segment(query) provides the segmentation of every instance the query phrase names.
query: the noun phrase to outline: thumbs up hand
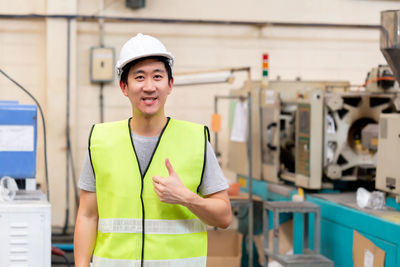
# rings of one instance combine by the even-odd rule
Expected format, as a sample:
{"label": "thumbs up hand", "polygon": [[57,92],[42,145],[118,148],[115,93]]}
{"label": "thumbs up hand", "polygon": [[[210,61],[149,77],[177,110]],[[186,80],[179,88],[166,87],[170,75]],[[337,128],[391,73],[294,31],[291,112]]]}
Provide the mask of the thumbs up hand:
{"label": "thumbs up hand", "polygon": [[183,183],[173,168],[168,158],[166,158],[165,163],[167,169],[170,176],[166,178],[159,176],[153,176],[152,181],[153,179],[154,190],[159,197],[160,201],[171,204],[178,204],[185,205],[194,194],[194,193],[187,188]]}

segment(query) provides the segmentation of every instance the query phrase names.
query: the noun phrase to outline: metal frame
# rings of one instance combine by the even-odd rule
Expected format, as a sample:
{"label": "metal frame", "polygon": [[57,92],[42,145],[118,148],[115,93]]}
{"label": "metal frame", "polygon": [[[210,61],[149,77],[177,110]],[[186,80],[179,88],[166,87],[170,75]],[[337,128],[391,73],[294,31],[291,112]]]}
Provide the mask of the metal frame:
{"label": "metal frame", "polygon": [[[240,201],[236,200],[232,203],[236,206],[238,205],[247,206],[249,210],[248,217],[248,239],[249,247],[248,245],[249,253],[249,263],[248,267],[253,267],[253,230],[254,226],[253,217],[254,210],[253,205],[252,181],[252,149],[251,151],[252,143],[252,133],[251,118],[252,120],[251,113],[251,94],[249,91],[247,98],[249,110],[248,108],[248,122],[249,126],[248,141],[248,160],[249,172],[248,176],[250,181],[249,186],[249,195],[248,199],[242,200]],[[214,110],[217,115],[217,110],[218,99],[238,99],[245,100],[246,98],[239,96],[215,96],[214,101]],[[215,133],[215,154],[219,157],[218,146],[218,133]]]}
{"label": "metal frame", "polygon": [[[252,105],[251,90],[250,84],[251,78],[250,71],[250,67],[246,67],[242,68],[235,68],[229,69],[233,72],[246,71],[248,80],[247,83],[247,97],[239,96],[215,96],[214,101],[214,110],[217,114],[217,109],[218,99],[222,98],[227,99],[239,98],[239,99],[243,100],[247,99],[248,105],[248,138],[247,142],[248,154],[248,168],[249,186],[248,184],[249,194],[248,199],[246,200],[248,207],[249,211],[248,216],[248,224],[249,248],[249,263],[248,267],[253,267],[253,215],[254,211],[253,202],[252,175],[253,177],[252,168],[252,114],[251,109]],[[218,157],[218,136],[215,132],[215,152]]]}
{"label": "metal frame", "polygon": [[[271,202],[265,201],[263,211],[264,253],[265,258],[264,263],[264,267],[268,267],[268,257],[271,257],[285,266],[333,266],[333,262],[320,254],[319,255],[320,245],[320,207],[310,202],[302,202],[280,201]],[[302,213],[305,221],[303,231],[303,254],[287,255],[279,254],[279,213]],[[314,250],[310,250],[308,240],[309,234],[308,230],[309,228],[308,221],[309,223],[309,213],[314,213]],[[273,234],[274,238],[272,251],[269,247],[269,211],[272,211],[273,217]]]}

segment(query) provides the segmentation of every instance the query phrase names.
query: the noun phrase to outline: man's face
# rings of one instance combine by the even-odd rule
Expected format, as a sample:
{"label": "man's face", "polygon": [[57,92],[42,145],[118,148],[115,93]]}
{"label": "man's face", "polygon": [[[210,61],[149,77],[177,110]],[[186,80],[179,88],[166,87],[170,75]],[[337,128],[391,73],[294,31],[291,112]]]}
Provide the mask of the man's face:
{"label": "man's face", "polygon": [[127,76],[127,84],[121,81],[120,84],[121,89],[124,95],[128,97],[133,107],[133,111],[135,115],[143,115],[147,117],[163,113],[166,100],[172,89],[173,80],[168,81],[168,75],[164,63],[160,62],[155,59],[147,59],[140,62],[131,67]]}

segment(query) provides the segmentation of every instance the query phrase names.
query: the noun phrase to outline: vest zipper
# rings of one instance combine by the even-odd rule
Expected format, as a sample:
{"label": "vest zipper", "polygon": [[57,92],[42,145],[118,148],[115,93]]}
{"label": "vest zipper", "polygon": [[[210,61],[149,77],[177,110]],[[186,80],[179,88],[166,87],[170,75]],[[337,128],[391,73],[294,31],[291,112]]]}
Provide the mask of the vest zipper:
{"label": "vest zipper", "polygon": [[205,169],[207,158],[207,142],[211,141],[210,140],[210,134],[207,126],[204,126],[204,151],[203,164],[201,176],[200,182],[197,188],[196,192],[199,193],[200,187],[202,185]]}
{"label": "vest zipper", "polygon": [[141,260],[141,267],[143,267],[144,263],[144,259],[145,231],[145,213],[143,197],[143,189],[144,185],[143,181],[152,161],[152,160],[160,142],[162,136],[170,120],[170,117],[167,117],[167,121],[158,138],[157,144],[156,145],[154,149],[148,164],[143,174],[142,173],[138,158],[134,144],[132,137],[130,126],[130,122],[132,118],[129,118],[128,122],[128,126],[129,134],[132,146],[136,159],[141,177],[141,191],[140,195],[142,210],[142,239]]}

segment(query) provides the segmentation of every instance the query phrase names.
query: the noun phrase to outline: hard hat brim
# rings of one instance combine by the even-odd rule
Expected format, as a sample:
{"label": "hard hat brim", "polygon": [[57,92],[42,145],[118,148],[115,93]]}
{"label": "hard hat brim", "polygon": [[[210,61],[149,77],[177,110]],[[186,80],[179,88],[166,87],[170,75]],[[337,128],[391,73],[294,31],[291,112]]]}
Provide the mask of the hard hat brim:
{"label": "hard hat brim", "polygon": [[141,54],[140,56],[129,58],[129,59],[122,62],[120,62],[118,61],[116,65],[117,74],[120,75],[122,74],[122,69],[129,63],[139,59],[148,57],[157,56],[165,57],[165,58],[169,59],[169,64],[172,70],[174,59],[174,57],[169,53],[149,53],[147,54]]}

